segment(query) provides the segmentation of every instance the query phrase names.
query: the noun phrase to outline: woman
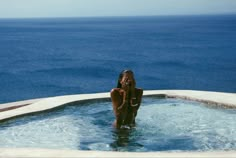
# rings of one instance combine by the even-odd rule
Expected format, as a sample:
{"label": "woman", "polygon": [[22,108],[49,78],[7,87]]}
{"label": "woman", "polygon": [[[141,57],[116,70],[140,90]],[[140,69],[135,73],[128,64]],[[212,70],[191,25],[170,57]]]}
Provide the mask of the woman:
{"label": "woman", "polygon": [[112,89],[111,92],[111,97],[113,108],[113,109],[116,119],[114,122],[114,126],[118,128],[129,127],[135,125],[135,118],[137,114],[137,112],[140,106],[142,97],[143,91],[142,89],[136,88],[136,83],[135,81],[133,72],[130,70],[125,70],[120,73],[118,80],[117,87],[117,88]]}

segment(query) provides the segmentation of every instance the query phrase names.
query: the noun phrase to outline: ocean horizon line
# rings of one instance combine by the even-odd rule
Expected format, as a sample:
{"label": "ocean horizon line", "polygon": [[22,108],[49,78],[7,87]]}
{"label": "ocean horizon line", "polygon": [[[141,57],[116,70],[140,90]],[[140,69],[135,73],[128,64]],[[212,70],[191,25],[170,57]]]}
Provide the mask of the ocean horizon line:
{"label": "ocean horizon line", "polygon": [[41,19],[99,19],[122,18],[145,18],[162,17],[208,17],[225,16],[236,16],[236,13],[219,13],[217,14],[172,14],[154,15],[124,15],[106,16],[68,16],[62,17],[64,16],[46,17],[0,17],[0,20],[31,20],[36,19],[34,20]]}

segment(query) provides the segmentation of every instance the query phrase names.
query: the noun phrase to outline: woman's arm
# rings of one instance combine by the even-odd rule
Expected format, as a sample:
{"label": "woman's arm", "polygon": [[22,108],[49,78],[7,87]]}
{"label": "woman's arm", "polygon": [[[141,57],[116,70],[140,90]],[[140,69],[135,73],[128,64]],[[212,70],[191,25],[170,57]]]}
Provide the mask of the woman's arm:
{"label": "woman's arm", "polygon": [[135,124],[135,119],[137,115],[138,110],[141,104],[143,92],[143,90],[141,89],[136,88],[135,90],[136,92],[136,99],[135,104],[137,105],[132,107],[133,114],[132,123]]}
{"label": "woman's arm", "polygon": [[121,95],[121,89],[117,88],[113,88],[115,89],[112,89],[110,93],[113,107],[113,111],[115,115],[116,119],[115,126],[119,128],[122,125],[127,113],[127,108],[120,108],[122,105],[125,107],[127,107],[126,105],[123,105],[123,101],[123,95]]}
{"label": "woman's arm", "polygon": [[142,100],[143,93],[143,89],[137,88],[135,89],[136,93],[136,102],[137,106],[135,106],[134,105],[133,110],[135,114],[135,118],[137,114],[137,112],[141,104]]}
{"label": "woman's arm", "polygon": [[137,112],[141,104],[142,97],[143,93],[143,91],[144,90],[135,88],[135,95],[133,95],[133,99],[134,98],[136,99],[131,102],[137,106],[132,106],[130,103],[128,110],[129,108],[127,115],[126,120],[125,118],[124,124],[135,124],[135,118],[137,114]]}

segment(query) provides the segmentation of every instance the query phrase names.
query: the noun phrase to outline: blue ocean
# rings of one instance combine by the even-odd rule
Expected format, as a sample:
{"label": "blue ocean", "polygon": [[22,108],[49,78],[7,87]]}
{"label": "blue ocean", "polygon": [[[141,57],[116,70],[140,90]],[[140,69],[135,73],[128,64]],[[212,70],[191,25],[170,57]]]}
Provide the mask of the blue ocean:
{"label": "blue ocean", "polygon": [[65,95],[103,92],[107,92],[116,86],[119,73],[124,69],[132,69],[135,75],[137,86],[147,90],[176,89],[197,90],[227,92],[236,92],[236,15],[204,15],[200,16],[162,16],[140,17],[110,17],[88,18],[53,18],[21,19],[0,19],[0,103],[3,103],[28,99]]}

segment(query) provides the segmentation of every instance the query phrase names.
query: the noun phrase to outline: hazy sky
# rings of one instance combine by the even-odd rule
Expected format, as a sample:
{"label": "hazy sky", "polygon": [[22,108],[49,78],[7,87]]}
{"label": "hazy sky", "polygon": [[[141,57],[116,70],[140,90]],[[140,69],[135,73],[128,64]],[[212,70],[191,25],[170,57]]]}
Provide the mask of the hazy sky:
{"label": "hazy sky", "polygon": [[128,16],[151,15],[161,15],[196,14],[219,14],[236,13],[236,0],[0,0],[0,18],[19,17],[64,17],[99,16]]}

